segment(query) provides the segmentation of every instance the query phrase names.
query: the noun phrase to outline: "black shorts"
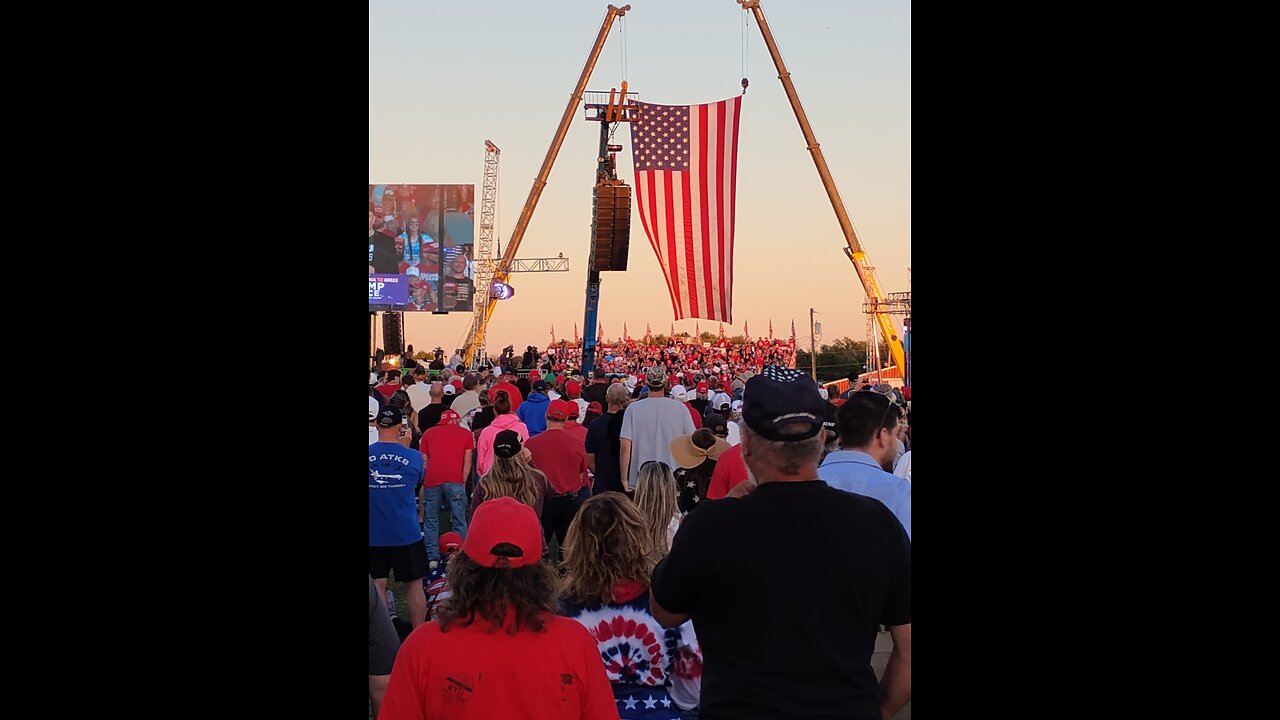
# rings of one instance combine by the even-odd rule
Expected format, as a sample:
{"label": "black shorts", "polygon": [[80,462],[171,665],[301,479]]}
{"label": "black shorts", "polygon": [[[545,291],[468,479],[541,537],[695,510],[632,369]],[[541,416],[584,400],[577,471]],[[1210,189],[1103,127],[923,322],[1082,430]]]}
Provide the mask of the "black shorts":
{"label": "black shorts", "polygon": [[424,543],[420,540],[405,546],[391,547],[370,546],[368,572],[375,579],[388,579],[389,570],[394,570],[396,580],[400,582],[419,580],[429,574],[429,560]]}

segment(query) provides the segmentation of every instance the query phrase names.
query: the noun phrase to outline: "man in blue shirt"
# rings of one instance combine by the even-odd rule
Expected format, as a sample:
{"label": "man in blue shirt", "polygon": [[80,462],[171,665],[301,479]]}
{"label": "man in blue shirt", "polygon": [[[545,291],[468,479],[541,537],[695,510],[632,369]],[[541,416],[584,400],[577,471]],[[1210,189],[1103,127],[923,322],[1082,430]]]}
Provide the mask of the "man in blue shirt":
{"label": "man in blue shirt", "polygon": [[378,442],[369,445],[369,573],[374,580],[380,599],[384,604],[389,571],[393,568],[398,581],[404,585],[411,623],[415,627],[425,622],[426,598],[421,580],[429,571],[429,560],[418,522],[417,489],[423,481],[424,463],[421,452],[400,445],[399,438],[406,430],[400,408],[388,405],[379,414],[376,424],[379,436]]}
{"label": "man in blue shirt", "polygon": [[818,476],[831,487],[878,499],[891,510],[901,523],[909,538],[911,534],[911,484],[906,480],[884,470],[882,465],[893,460],[896,451],[895,432],[900,416],[900,408],[885,395],[875,392],[853,392],[836,413],[836,425],[840,439],[840,450],[829,453],[818,469]]}
{"label": "man in blue shirt", "polygon": [[516,412],[517,417],[527,426],[530,439],[547,430],[546,415],[549,408],[549,399],[547,395],[549,387],[547,382],[541,378],[532,383],[532,390],[520,405]]}

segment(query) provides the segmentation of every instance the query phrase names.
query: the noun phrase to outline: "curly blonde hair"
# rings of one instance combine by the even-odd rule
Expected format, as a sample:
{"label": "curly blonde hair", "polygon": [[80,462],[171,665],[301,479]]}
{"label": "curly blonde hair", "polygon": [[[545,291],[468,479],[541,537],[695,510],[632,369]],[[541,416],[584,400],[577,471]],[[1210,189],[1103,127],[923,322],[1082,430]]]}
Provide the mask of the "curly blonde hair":
{"label": "curly blonde hair", "polygon": [[567,601],[582,604],[611,603],[616,584],[625,581],[638,581],[647,584],[658,559],[648,540],[643,517],[629,498],[619,492],[607,492],[591,498],[583,503],[570,525],[565,538],[561,595]]}
{"label": "curly blonde hair", "polygon": [[484,501],[502,497],[511,497],[533,508],[537,508],[538,491],[537,476],[543,473],[531,466],[520,452],[512,458],[505,458],[495,455],[493,464],[480,481],[479,486]]}
{"label": "curly blonde hair", "polygon": [[638,472],[634,501],[643,518],[650,543],[660,557],[665,556],[670,550],[667,533],[672,519],[678,512],[678,488],[672,470],[664,461],[650,461],[643,464]]}

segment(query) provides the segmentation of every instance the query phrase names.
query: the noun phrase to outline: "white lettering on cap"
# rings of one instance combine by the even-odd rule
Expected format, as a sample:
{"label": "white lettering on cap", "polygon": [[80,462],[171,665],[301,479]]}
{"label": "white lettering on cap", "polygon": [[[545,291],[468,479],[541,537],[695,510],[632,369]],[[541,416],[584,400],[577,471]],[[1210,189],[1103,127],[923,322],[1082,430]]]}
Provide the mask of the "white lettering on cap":
{"label": "white lettering on cap", "polygon": [[813,421],[817,420],[816,416],[810,413],[790,413],[773,418],[772,422],[776,424],[788,419],[795,418],[803,418]]}

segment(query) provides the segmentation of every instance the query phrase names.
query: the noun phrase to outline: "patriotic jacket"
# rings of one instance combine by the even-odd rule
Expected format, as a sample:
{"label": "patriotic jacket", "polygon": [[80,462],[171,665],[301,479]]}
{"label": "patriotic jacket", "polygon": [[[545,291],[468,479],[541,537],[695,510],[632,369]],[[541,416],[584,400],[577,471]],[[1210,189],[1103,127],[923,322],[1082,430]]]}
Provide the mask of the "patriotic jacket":
{"label": "patriotic jacket", "polygon": [[598,645],[622,720],[678,720],[680,708],[689,709],[698,704],[702,666],[701,651],[690,620],[672,629],[664,629],[650,613],[647,584],[626,581],[614,589],[614,603],[581,605],[562,600],[560,614],[575,620],[587,628]]}
{"label": "patriotic jacket", "polygon": [[422,580],[427,601],[426,620],[438,619],[440,605],[451,595],[451,590],[447,582],[447,561],[443,561],[426,576]]}

